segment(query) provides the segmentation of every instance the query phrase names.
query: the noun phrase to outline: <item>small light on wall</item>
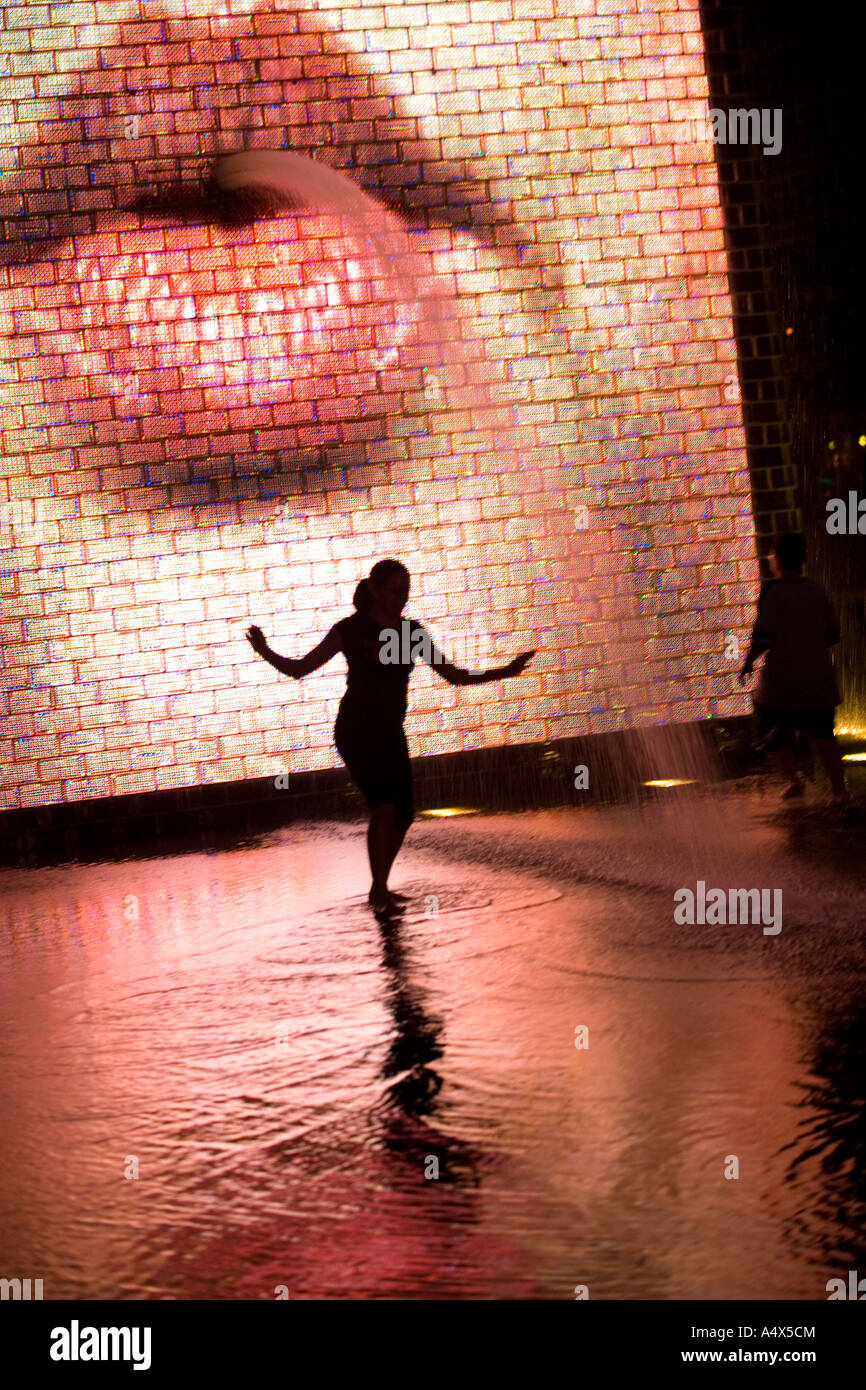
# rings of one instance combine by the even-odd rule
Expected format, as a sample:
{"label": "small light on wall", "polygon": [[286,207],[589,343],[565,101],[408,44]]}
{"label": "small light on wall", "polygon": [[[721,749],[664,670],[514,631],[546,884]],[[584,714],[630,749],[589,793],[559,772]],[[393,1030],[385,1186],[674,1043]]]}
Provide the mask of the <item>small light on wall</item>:
{"label": "small light on wall", "polygon": [[428,809],[419,813],[423,817],[445,818],[462,815],[478,814],[478,808],[452,807]]}

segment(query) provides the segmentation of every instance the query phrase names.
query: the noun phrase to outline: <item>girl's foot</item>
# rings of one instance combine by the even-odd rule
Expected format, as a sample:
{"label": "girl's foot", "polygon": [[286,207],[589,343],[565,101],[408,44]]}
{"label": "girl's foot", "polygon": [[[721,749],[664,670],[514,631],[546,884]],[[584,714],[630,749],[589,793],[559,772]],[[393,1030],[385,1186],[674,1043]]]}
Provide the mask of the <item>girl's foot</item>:
{"label": "girl's foot", "polygon": [[753,746],[755,753],[765,753],[776,741],[779,734],[779,730],[778,726],[774,726],[754,743]]}
{"label": "girl's foot", "polygon": [[387,889],[374,887],[370,891],[368,897],[368,903],[376,915],[392,915],[402,910],[401,895],[394,894]]}
{"label": "girl's foot", "polygon": [[402,904],[407,903],[411,900],[409,896],[393,890],[388,890],[389,897],[397,904]]}
{"label": "girl's foot", "polygon": [[804,785],[802,781],[795,778],[781,794],[781,799],[786,800],[801,797],[804,793]]}

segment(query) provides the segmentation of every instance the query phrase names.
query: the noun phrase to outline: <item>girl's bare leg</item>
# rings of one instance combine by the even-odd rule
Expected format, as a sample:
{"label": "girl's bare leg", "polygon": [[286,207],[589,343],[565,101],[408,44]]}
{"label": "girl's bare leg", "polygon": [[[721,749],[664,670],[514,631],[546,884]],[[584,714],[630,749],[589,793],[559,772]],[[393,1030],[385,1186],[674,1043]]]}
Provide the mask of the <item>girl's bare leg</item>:
{"label": "girl's bare leg", "polygon": [[849,800],[845,783],[841,749],[835,739],[822,739],[814,738],[813,742],[830,781],[836,803]]}
{"label": "girl's bare leg", "polygon": [[368,829],[368,850],[372,879],[369,900],[372,906],[393,906],[395,902],[400,900],[400,895],[391,894],[388,888],[388,879],[392,865],[404,840],[408,826],[397,819],[395,803],[386,803],[372,812]]}
{"label": "girl's bare leg", "polygon": [[804,785],[799,770],[793,744],[789,740],[779,750],[779,758],[783,769],[789,780],[789,784],[783,793],[783,798],[794,797],[802,794]]}
{"label": "girl's bare leg", "polygon": [[[390,873],[391,868],[398,853],[404,841],[408,826],[395,817],[393,828],[388,848],[388,858],[386,878]],[[398,898],[402,895],[396,895]]]}

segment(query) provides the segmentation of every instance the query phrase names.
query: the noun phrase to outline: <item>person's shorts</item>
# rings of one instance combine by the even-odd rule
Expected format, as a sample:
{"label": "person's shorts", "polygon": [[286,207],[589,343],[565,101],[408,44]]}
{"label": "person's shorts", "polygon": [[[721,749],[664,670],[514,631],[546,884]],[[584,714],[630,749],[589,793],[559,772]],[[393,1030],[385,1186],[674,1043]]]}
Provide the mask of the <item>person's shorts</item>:
{"label": "person's shorts", "polygon": [[777,746],[789,740],[795,732],[801,732],[818,739],[832,739],[834,735],[835,706],[805,708],[773,707],[753,702],[754,711],[757,718],[760,735],[769,736],[775,728],[778,732],[778,736],[769,747]]}
{"label": "person's shorts", "polygon": [[340,709],[334,729],[337,750],[371,810],[388,803],[395,804],[398,822],[407,826],[414,820],[414,803],[410,757],[401,719],[381,719],[374,710],[367,714]]}

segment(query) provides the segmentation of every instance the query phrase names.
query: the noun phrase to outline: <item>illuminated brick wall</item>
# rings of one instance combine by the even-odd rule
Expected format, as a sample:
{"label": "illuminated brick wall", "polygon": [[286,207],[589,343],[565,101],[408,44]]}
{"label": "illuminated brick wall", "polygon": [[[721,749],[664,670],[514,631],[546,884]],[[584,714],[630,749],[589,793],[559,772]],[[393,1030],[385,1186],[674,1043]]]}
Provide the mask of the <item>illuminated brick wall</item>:
{"label": "illuminated brick wall", "polygon": [[[595,4],[561,0],[246,7],[221,0],[161,4],[4,5],[0,208],[7,244],[1,289],[3,469],[0,498],[4,719],[0,803],[9,808],[338,766],[331,731],[345,677],[342,657],[298,685],[255,659],[242,634],[256,621],[279,651],[300,655],[349,609],[355,582],[384,554],[402,557],[414,575],[409,614],[427,620],[458,662],[497,665],[528,645],[539,654],[520,680],[454,691],[423,666],[413,676],[407,732],[415,756],[743,712],[728,637],[746,635],[758,579],[713,146],[682,143],[682,124],[708,107],[698,3]],[[384,208],[393,255],[315,198],[290,212],[276,207],[250,223],[217,221],[201,196],[215,156],[257,147],[290,151],[340,170]]]}

